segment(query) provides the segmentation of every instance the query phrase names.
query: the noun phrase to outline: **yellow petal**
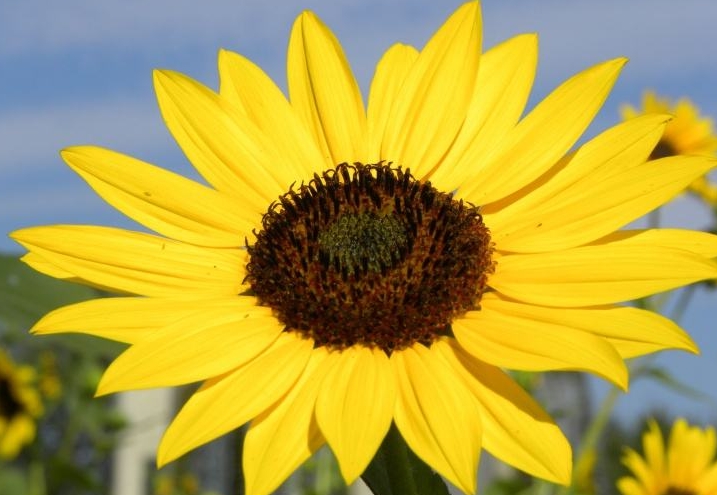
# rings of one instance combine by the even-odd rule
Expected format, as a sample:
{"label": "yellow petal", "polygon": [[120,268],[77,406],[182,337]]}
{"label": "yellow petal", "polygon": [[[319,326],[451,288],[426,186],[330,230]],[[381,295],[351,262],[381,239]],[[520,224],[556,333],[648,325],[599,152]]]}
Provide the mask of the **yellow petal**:
{"label": "yellow petal", "polygon": [[652,493],[646,489],[632,477],[625,476],[618,479],[617,486],[622,495],[648,495]]}
{"label": "yellow petal", "polygon": [[157,330],[122,353],[106,370],[98,386],[97,396],[119,391],[179,385],[199,381],[222,374],[251,360],[274,342],[285,326],[271,314],[271,308],[255,306],[255,298],[237,296],[235,300],[220,310],[196,312],[168,326]]}
{"label": "yellow petal", "polygon": [[645,493],[661,493],[660,486],[664,483],[655,478],[662,478],[662,473],[652,471],[639,454],[633,450],[627,448],[621,462],[632,471],[636,479],[640,481],[640,484],[644,486]]}
{"label": "yellow petal", "polygon": [[714,493],[717,489],[717,464],[713,464],[709,469],[704,472],[698,481],[694,485],[695,490],[699,493]]}
{"label": "yellow petal", "polygon": [[580,330],[605,338],[617,351],[622,358],[629,358],[666,349],[680,349],[697,353],[697,347],[689,336],[677,325],[669,319],[653,312],[631,307],[564,308],[559,309],[528,304],[502,299],[495,294],[486,294],[481,302],[481,307],[487,307],[491,310],[541,323],[553,324]]}
{"label": "yellow petal", "polygon": [[650,420],[648,423],[649,431],[643,435],[643,450],[645,455],[645,459],[649,466],[650,470],[658,473],[663,471],[666,467],[665,450],[663,437],[659,426],[656,421]]}
{"label": "yellow petal", "polygon": [[463,348],[482,361],[504,368],[532,371],[563,370],[573,370],[586,371],[605,378],[623,389],[627,389],[628,373],[623,360],[613,347],[606,341],[588,332],[555,323],[535,320],[510,311],[505,305],[495,304],[496,301],[486,300],[479,311],[469,311],[461,318],[453,321],[452,326],[455,337]]}
{"label": "yellow petal", "polygon": [[75,275],[56,266],[46,260],[37,254],[32,252],[29,252],[20,258],[20,260],[39,272],[54,278],[81,283],[81,280],[78,280]]}
{"label": "yellow petal", "polygon": [[595,66],[572,77],[560,86],[534,108],[505,138],[499,147],[495,147],[487,156],[479,156],[467,151],[457,167],[472,167],[475,172],[471,181],[459,190],[460,197],[475,204],[481,205],[496,201],[518,190],[542,175],[567,152],[588,126],[604,102],[626,60],[616,59]]}
{"label": "yellow petal", "polygon": [[479,409],[475,398],[441,354],[435,349],[416,344],[412,347],[392,353],[391,360],[396,376],[398,389],[394,419],[397,427],[411,450],[432,468],[467,494],[475,493],[477,468],[481,446],[482,429]]}
{"label": "yellow petal", "polygon": [[396,394],[395,382],[388,358],[382,350],[355,346],[339,352],[339,357],[321,385],[316,404],[316,420],[327,442],[336,456],[343,476],[347,484],[352,483],[362,474],[381,444],[391,424]]}
{"label": "yellow petal", "polygon": [[228,373],[206,381],[199,390],[192,395],[179,412],[164,434],[158,450],[157,462],[160,467],[189,451],[239,427],[269,408],[286,393],[302,373],[312,352],[313,342],[294,333],[282,333],[274,343],[257,357],[235,370]]}
{"label": "yellow petal", "polygon": [[202,312],[209,316],[213,310],[220,310],[235,303],[236,295],[231,297],[206,299],[118,297],[96,299],[68,305],[57,309],[45,315],[32,327],[31,332],[36,334],[81,333],[100,337],[126,343],[133,344],[146,339],[157,330],[188,317],[189,315]]}
{"label": "yellow petal", "polygon": [[533,82],[537,66],[537,36],[533,34],[523,34],[510,39],[490,49],[481,56],[477,79],[465,120],[455,141],[441,164],[430,177],[431,182],[439,189],[445,191],[455,191],[474,173],[475,166],[457,166],[469,147],[473,156],[483,156],[493,147],[500,143],[503,137],[518,121],[525,107]]}
{"label": "yellow petal", "polygon": [[326,370],[330,369],[338,353],[329,354],[323,346],[313,350],[304,372],[289,392],[274,406],[253,420],[246,434],[242,459],[246,493],[254,495],[269,495],[298,467],[306,460],[325,442],[316,423],[314,413],[316,399]]}
{"label": "yellow petal", "polygon": [[631,244],[645,246],[659,246],[684,250],[706,258],[717,258],[717,235],[706,232],[682,229],[646,229],[644,230],[624,230],[615,232],[592,243],[594,245],[602,245],[616,243],[623,245]]}
{"label": "yellow petal", "polygon": [[606,235],[653,210],[678,195],[691,183],[717,165],[717,161],[698,157],[676,157],[643,163],[622,173],[618,172],[599,183],[585,184],[581,183],[552,198],[528,213],[522,214],[503,230],[496,229],[497,234],[494,239],[498,249],[516,252],[541,252],[565,249],[590,242]]}
{"label": "yellow petal", "polygon": [[130,217],[162,235],[185,242],[204,246],[231,247],[243,246],[245,238],[260,222],[261,216],[244,208],[243,203],[231,197],[175,174],[122,154],[94,146],[67,148],[61,153],[64,160],[107,202]]}
{"label": "yellow petal", "polygon": [[481,421],[483,425],[483,447],[497,458],[532,475],[558,483],[569,484],[571,477],[572,457],[570,444],[560,429],[539,404],[502,370],[476,359],[464,352],[456,342],[451,339],[433,344],[451,365],[456,373],[461,377],[478,400],[481,410]]}
{"label": "yellow petal", "polygon": [[414,47],[398,43],[392,46],[383,56],[377,65],[372,81],[369,95],[367,115],[368,141],[368,161],[373,164],[382,160],[381,153],[382,140],[391,110],[408,73],[418,57],[418,52]]}
{"label": "yellow petal", "polygon": [[622,172],[645,162],[663,134],[666,124],[672,117],[661,114],[648,114],[617,125],[608,129],[581,146],[573,153],[561,159],[542,177],[514,194],[495,203],[483,205],[483,213],[490,217],[494,229],[499,230],[506,228],[521,215],[528,214],[546,202],[550,202],[557,195],[566,195],[565,190],[569,188],[575,189],[578,184],[582,187],[593,187],[616,173]]}
{"label": "yellow petal", "polygon": [[58,225],[24,229],[13,232],[10,236],[31,251],[59,269],[61,273],[68,272],[87,283],[108,288],[112,291],[159,297],[191,294],[220,296],[240,293],[245,270],[246,251],[199,247],[147,234],[108,227]]}
{"label": "yellow petal", "polygon": [[586,246],[560,251],[545,253],[501,256],[489,281],[490,286],[509,297],[533,304],[567,307],[600,305],[631,300],[704,280],[717,278],[717,264],[703,257],[686,251],[668,247],[613,243],[607,245]]}
{"label": "yellow petal", "polygon": [[303,12],[294,23],[289,43],[287,66],[289,92],[291,103],[306,126],[313,135],[329,166],[345,162],[366,162],[366,116],[360,90],[339,42],[327,27],[312,12]]}
{"label": "yellow petal", "polygon": [[241,55],[225,50],[220,50],[219,55],[220,95],[231,102],[242,107],[248,116],[278,149],[283,161],[274,165],[288,168],[297,181],[310,179],[314,173],[336,165],[325,161],[313,138],[301,121],[281,91],[270,78],[255,64]]}
{"label": "yellow petal", "polygon": [[[604,132],[581,147],[570,157],[562,160],[546,175],[518,192],[496,203],[484,206],[483,212],[486,223],[490,225],[499,249],[518,250],[527,246],[541,248],[541,242],[530,243],[530,239],[538,236],[546,229],[547,234],[557,236],[552,242],[562,246],[571,247],[595,238],[593,222],[594,218],[605,233],[615,230],[626,223],[623,219],[632,215],[632,209],[624,208],[611,223],[615,213],[611,209],[620,208],[612,189],[604,190],[616,181],[617,177],[643,164],[662,135],[668,116],[649,115],[623,123]],[[621,184],[623,190],[627,187],[645,187],[645,180]],[[551,215],[561,217],[559,227],[555,227]],[[581,236],[581,229],[585,229],[588,233]],[[569,208],[570,212],[562,211]]]}
{"label": "yellow petal", "polygon": [[154,71],[154,78],[157,100],[167,127],[189,160],[208,182],[221,191],[234,195],[247,205],[247,210],[260,214],[264,213],[271,202],[286,191],[289,185],[298,180],[288,168],[281,166],[281,157],[272,143],[249,118],[240,114],[235,106],[204,86],[182,74],[170,71]]}
{"label": "yellow petal", "polygon": [[392,107],[382,145],[381,157],[410,169],[415,176],[421,178],[437,167],[457,135],[464,120],[476,79],[481,46],[481,20],[478,2],[469,2],[458,8],[428,42],[411,68]]}

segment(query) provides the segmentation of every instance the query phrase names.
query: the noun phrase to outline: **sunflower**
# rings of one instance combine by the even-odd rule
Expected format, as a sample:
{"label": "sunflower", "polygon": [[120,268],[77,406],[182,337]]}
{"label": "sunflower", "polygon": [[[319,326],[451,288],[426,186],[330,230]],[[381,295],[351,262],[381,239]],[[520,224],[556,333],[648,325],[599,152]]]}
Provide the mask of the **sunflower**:
{"label": "sunflower", "polygon": [[622,462],[633,472],[634,476],[627,476],[618,480],[618,487],[623,495],[710,495],[717,494],[717,463],[715,459],[716,439],[714,428],[710,427],[704,429],[690,425],[682,417],[673,424],[667,447],[665,446],[659,425],[654,421],[650,421],[648,430],[643,436],[644,458],[628,447]]}
{"label": "sunflower", "polygon": [[34,440],[36,432],[36,419],[42,414],[42,407],[39,394],[34,387],[35,373],[34,369],[28,366],[17,366],[4,351],[0,349],[0,459],[6,460],[15,458],[23,447]]}
{"label": "sunflower", "polygon": [[[701,116],[698,108],[690,99],[683,97],[674,102],[668,98],[660,97],[653,91],[647,91],[643,94],[642,109],[637,109],[629,105],[624,105],[621,109],[622,116],[626,120],[632,119],[640,115],[652,113],[666,113],[671,114],[675,117],[667,124],[663,135],[651,153],[651,159],[677,155],[709,155],[714,156],[717,151],[717,134],[714,128],[714,121],[710,118]],[[709,182],[705,176],[698,178],[688,186],[691,191],[701,197],[710,205],[717,205],[717,186]]]}
{"label": "sunflower", "polygon": [[153,74],[161,114],[178,144],[210,186],[205,186],[108,149],[86,146],[64,149],[62,158],[108,202],[157,234],[103,227],[62,225],[20,230],[11,235],[30,251],[22,259],[40,272],[121,292],[126,296],[79,303],[51,312],[34,326],[34,333],[83,332],[132,344],[106,369],[97,393],[203,382],[167,429],[158,449],[160,466],[250,421],[244,444],[243,465],[247,494],[270,493],[322,445],[329,444],[348,483],[362,474],[393,423],[417,456],[467,494],[475,491],[480,448],[532,475],[564,484],[571,480],[570,444],[548,414],[503,370],[584,370],[627,388],[628,374],[623,359],[669,348],[697,351],[691,339],[671,321],[653,313],[617,303],[717,276],[717,236],[684,230],[616,230],[672,198],[716,163],[703,157],[672,157],[646,162],[670,116],[644,115],[608,130],[568,154],[603,103],[626,60],[615,58],[572,76],[521,119],[536,70],[537,37],[521,34],[481,54],[480,6],[474,1],[458,8],[420,50],[403,44],[392,46],[377,64],[366,105],[338,40],[313,13],[303,12],[294,23],[288,50],[288,100],[260,68],[237,53],[219,52],[220,89],[217,93],[183,75],[165,70]]}

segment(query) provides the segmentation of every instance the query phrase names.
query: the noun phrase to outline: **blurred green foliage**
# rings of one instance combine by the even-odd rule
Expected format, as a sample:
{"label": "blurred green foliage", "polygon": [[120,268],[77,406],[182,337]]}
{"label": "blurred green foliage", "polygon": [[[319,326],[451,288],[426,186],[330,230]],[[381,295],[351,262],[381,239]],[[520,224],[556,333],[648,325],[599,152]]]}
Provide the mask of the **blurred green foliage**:
{"label": "blurred green foliage", "polygon": [[34,367],[37,375],[37,386],[43,398],[44,414],[38,421],[36,438],[16,459],[0,464],[0,492],[4,495],[74,495],[107,493],[110,469],[110,454],[126,421],[112,408],[112,398],[94,399],[94,391],[103,370],[109,361],[121,351],[122,346],[113,342],[80,335],[58,335],[31,337],[27,332],[38,319],[49,311],[61,306],[101,296],[95,289],[53,279],[37,273],[12,256],[0,256],[0,345],[12,356],[16,363]]}

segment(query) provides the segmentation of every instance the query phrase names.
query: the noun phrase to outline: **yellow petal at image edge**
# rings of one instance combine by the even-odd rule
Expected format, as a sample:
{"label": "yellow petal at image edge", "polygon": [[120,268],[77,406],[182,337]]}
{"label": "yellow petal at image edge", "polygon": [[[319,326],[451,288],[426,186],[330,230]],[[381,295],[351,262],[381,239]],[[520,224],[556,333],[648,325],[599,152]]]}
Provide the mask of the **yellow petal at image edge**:
{"label": "yellow petal at image edge", "polygon": [[717,278],[717,265],[712,261],[687,251],[668,247],[638,245],[630,242],[623,244],[617,242],[604,245],[584,246],[555,252],[501,256],[489,281],[490,286],[508,297],[533,304],[562,307],[592,306],[632,300],[704,280]]}
{"label": "yellow petal at image edge", "polygon": [[192,294],[210,296],[234,295],[241,292],[247,252],[239,249],[216,249],[191,245],[148,234],[107,227],[66,225],[45,226],[19,230],[12,233],[11,237],[29,250],[62,272],[68,272],[87,283],[111,289],[116,292],[159,297]]}
{"label": "yellow petal at image edge", "polygon": [[294,333],[282,333],[273,344],[254,359],[234,370],[206,381],[199,390],[192,395],[176,416],[165,433],[158,449],[157,460],[158,466],[162,466],[189,451],[237,428],[260,414],[282,398],[303,372],[312,352],[313,342]]}
{"label": "yellow petal at image edge", "polygon": [[623,230],[615,232],[595,241],[593,245],[619,244],[624,245],[631,244],[645,246],[659,246],[683,250],[707,258],[717,258],[717,235],[706,232],[683,229],[669,229],[661,228],[659,229],[631,230]]}

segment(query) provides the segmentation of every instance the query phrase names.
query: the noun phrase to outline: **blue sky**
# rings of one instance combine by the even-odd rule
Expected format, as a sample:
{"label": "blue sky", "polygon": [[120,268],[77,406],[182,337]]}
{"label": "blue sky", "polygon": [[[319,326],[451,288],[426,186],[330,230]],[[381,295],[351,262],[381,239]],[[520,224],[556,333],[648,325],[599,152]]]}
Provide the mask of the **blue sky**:
{"label": "blue sky", "polygon": [[[62,163],[57,153],[63,146],[98,143],[186,175],[197,177],[163,126],[153,95],[151,72],[153,68],[177,69],[216,88],[216,51],[221,47],[238,51],[261,65],[283,88],[285,51],[292,20],[303,8],[314,10],[338,35],[364,91],[368,87],[375,63],[385,49],[398,40],[420,46],[460,2],[427,0],[313,0],[303,1],[213,0],[201,3],[190,0],[66,0],[58,2],[0,0],[0,233],[35,224],[64,223],[106,224],[134,228],[134,224],[106,205]],[[714,26],[717,19],[717,2],[656,0],[484,0],[484,45],[488,47],[521,32],[538,32],[540,37],[539,71],[530,107],[568,76],[604,59],[625,55],[631,59],[604,109],[586,135],[591,135],[617,122],[620,103],[638,102],[643,89],[650,87],[668,96],[689,96],[709,115],[717,115],[717,55],[714,50]],[[704,351],[700,358],[674,352],[661,355],[658,360],[681,379],[692,383],[717,400],[717,337],[714,326],[717,294],[698,291],[684,324]],[[657,404],[674,414],[689,414],[701,420],[713,419],[716,406],[678,397],[641,381],[619,404],[618,414],[624,418]],[[701,228],[710,223],[708,213],[697,202],[682,197],[664,214],[668,224]],[[2,234],[0,251],[19,252],[19,247]],[[596,394],[604,393],[605,386],[595,382]]]}

